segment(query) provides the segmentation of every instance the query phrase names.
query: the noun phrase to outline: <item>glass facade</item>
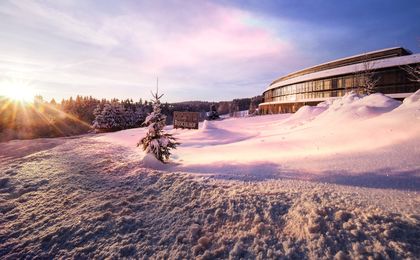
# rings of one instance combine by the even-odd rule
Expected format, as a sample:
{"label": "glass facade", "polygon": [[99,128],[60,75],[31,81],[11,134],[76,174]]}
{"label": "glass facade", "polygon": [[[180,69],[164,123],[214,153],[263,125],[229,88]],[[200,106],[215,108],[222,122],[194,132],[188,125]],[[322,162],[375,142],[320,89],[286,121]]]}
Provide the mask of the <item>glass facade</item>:
{"label": "glass facade", "polygon": [[[354,74],[342,75],[334,77],[301,82],[272,89],[264,92],[264,103],[269,102],[276,102],[289,103],[290,109],[285,110],[285,112],[295,112],[301,106],[309,102],[319,101],[331,97],[339,97],[352,90],[363,93],[362,75]],[[376,88],[376,92],[380,92],[384,94],[407,93],[411,93],[417,91],[420,87],[420,83],[416,83],[409,80],[407,73],[402,69],[398,67],[384,69],[375,71],[375,77],[379,79]],[[279,108],[269,109],[262,104],[262,113],[279,113],[283,112],[283,108],[287,108],[289,106],[281,104]],[[299,104],[291,104],[293,103],[301,103]]]}

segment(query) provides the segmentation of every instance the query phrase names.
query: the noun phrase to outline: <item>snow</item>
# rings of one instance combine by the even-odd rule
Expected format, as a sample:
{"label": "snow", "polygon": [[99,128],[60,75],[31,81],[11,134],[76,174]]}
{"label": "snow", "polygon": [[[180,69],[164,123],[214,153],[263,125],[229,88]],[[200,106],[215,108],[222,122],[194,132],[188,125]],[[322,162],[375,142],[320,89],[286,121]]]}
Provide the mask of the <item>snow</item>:
{"label": "snow", "polygon": [[242,259],[347,259],[417,259],[420,254],[420,164],[420,91],[400,103],[379,94],[361,97],[351,93],[339,100],[330,100],[315,107],[303,107],[298,113],[242,118],[232,118],[201,123],[199,130],[166,129],[175,134],[182,144],[174,153],[169,164],[163,164],[136,147],[137,141],[148,129],[133,129],[112,133],[65,138],[12,141],[0,144],[0,259],[44,258],[87,258]]}
{"label": "snow", "polygon": [[140,163],[140,166],[145,167],[150,169],[163,170],[164,170],[168,168],[169,167],[158,160],[156,158],[153,154],[149,153],[146,153],[146,154],[142,159]]}
{"label": "snow", "polygon": [[[363,97],[351,93],[342,98],[326,101],[315,107],[304,106],[296,113],[244,118],[231,118],[219,121],[206,121],[200,125],[200,130],[183,130],[167,128],[178,140],[181,144],[173,153],[171,171],[197,172],[211,174],[222,174],[240,173],[257,178],[268,174],[279,177],[292,175],[310,179],[329,178],[331,169],[336,173],[344,173],[361,176],[365,173],[377,173],[381,175],[398,175],[402,172],[418,172],[420,167],[419,163],[420,131],[418,91],[402,103],[378,93]],[[98,136],[97,140],[126,145],[134,148],[135,139],[144,134],[144,129],[136,129]]]}
{"label": "snow", "polygon": [[[347,74],[353,74],[359,71],[364,70],[363,64],[359,63],[357,64],[349,65],[331,69],[316,72],[303,75],[274,83],[269,86],[265,91],[275,88],[288,85],[311,80],[329,77]],[[413,55],[408,55],[377,60],[372,62],[372,70],[398,66],[403,66],[413,64],[420,63],[420,54],[411,54]]]}

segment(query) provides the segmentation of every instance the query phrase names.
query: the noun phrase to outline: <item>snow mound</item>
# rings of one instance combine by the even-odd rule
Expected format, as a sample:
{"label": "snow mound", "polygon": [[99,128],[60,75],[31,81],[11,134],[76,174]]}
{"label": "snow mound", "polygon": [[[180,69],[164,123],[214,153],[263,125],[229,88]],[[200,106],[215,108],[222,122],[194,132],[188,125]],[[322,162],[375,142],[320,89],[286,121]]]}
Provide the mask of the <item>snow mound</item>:
{"label": "snow mound", "polygon": [[410,106],[411,107],[415,107],[420,108],[420,90],[417,90],[417,91],[408,97],[404,99],[403,104],[406,107]]}
{"label": "snow mound", "polygon": [[287,120],[287,122],[291,122],[293,121],[301,123],[307,122],[312,120],[325,111],[328,107],[329,106],[304,106],[302,107],[294,114]]}
{"label": "snow mound", "polygon": [[199,130],[203,132],[203,131],[207,131],[213,129],[215,129],[216,128],[214,124],[214,123],[211,122],[207,120],[205,120],[202,125],[202,126]]}
{"label": "snow mound", "polygon": [[[221,127],[223,125],[222,121],[207,121],[207,120],[203,122],[202,127],[198,131],[194,130],[190,130],[182,133],[184,134],[178,137],[182,147],[200,147],[211,146],[224,145],[239,142],[253,137],[255,134],[244,131],[242,129],[228,130]],[[238,120],[236,119],[230,119],[233,120]]]}
{"label": "snow mound", "polygon": [[325,112],[321,114],[318,118],[324,121],[332,122],[336,123],[338,121],[361,120],[372,118],[391,111],[401,105],[401,102],[386,96],[380,93],[371,94],[366,96],[360,95],[354,92],[350,92],[341,98],[320,103],[318,107],[327,108]]}
{"label": "snow mound", "polygon": [[[219,174],[225,176],[252,175],[256,177],[265,176],[289,175],[298,178],[308,178],[314,175],[321,176],[342,173],[361,176],[367,172],[382,175],[396,176],[404,172],[419,172],[420,120],[419,98],[420,91],[407,98],[403,103],[378,93],[366,96],[362,96],[355,93],[349,93],[343,97],[328,100],[313,107],[304,106],[296,114],[282,114],[243,118],[230,118],[219,121],[204,121],[198,130],[176,129],[167,128],[181,144],[172,155],[173,164],[166,169],[209,174]],[[140,128],[112,133],[103,134],[99,137],[93,139],[130,147],[140,159],[145,155],[135,144],[146,132]],[[142,165],[149,168],[159,168],[163,166],[152,158],[151,162],[146,158]],[[412,187],[407,175],[403,184]]]}
{"label": "snow mound", "polygon": [[145,167],[146,168],[158,170],[164,170],[169,168],[169,165],[163,163],[156,159],[156,158],[153,154],[147,153],[146,154],[141,161],[141,166]]}

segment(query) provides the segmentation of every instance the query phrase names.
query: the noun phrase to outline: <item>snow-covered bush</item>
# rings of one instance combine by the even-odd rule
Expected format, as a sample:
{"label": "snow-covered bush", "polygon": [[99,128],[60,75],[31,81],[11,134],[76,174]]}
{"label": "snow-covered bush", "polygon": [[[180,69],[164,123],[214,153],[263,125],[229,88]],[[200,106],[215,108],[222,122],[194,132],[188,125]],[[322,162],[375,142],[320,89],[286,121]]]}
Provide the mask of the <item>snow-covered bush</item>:
{"label": "snow-covered bush", "polygon": [[210,107],[210,111],[208,112],[207,113],[206,118],[207,116],[207,120],[215,120],[220,118],[215,105],[213,103]]}
{"label": "snow-covered bush", "polygon": [[124,113],[125,112],[121,110],[121,107],[117,104],[109,103],[105,103],[102,108],[98,105],[94,112],[95,118],[93,122],[93,127],[98,130],[107,131],[109,131],[118,130],[123,128],[123,122],[122,117]]}
{"label": "snow-covered bush", "polygon": [[107,103],[102,104],[98,104],[96,109],[94,110],[94,114],[95,118],[92,124],[93,128],[100,131],[115,131],[129,128],[140,127],[144,121],[146,113],[145,109],[141,106],[133,107],[126,107],[122,104],[118,102]]}
{"label": "snow-covered bush", "polygon": [[160,99],[163,95],[159,95],[157,91],[153,96],[154,100],[152,100],[153,104],[153,110],[146,118],[144,123],[148,128],[148,130],[145,137],[144,137],[138,142],[137,146],[142,145],[144,151],[149,154],[153,154],[159,161],[164,162],[169,159],[171,149],[176,149],[176,146],[179,144],[174,137],[170,134],[162,131],[166,124],[166,116],[161,113],[161,106]]}
{"label": "snow-covered bush", "polygon": [[99,104],[97,108],[96,108],[94,112],[95,118],[93,122],[93,127],[98,130],[109,131],[117,129],[120,127],[121,122],[120,118],[118,118],[121,113],[120,112],[118,108],[113,104],[109,103],[105,103],[102,108]]}

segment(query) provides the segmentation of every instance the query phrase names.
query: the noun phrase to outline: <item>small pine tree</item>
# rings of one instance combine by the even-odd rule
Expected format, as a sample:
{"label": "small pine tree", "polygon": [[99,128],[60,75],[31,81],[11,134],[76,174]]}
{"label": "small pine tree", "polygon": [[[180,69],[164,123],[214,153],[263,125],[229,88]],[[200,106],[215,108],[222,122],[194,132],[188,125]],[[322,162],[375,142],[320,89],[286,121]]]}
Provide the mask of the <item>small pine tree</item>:
{"label": "small pine tree", "polygon": [[104,105],[98,104],[94,111],[93,112],[95,118],[94,119],[92,123],[92,126],[96,129],[101,129],[104,121],[102,114],[103,106]]}
{"label": "small pine tree", "polygon": [[166,116],[161,113],[161,104],[160,99],[163,95],[163,94],[159,96],[158,89],[155,94],[151,93],[154,99],[152,100],[153,106],[153,110],[146,118],[144,123],[148,128],[148,130],[145,137],[144,137],[138,142],[137,146],[142,145],[143,150],[154,155],[159,161],[164,162],[169,159],[171,149],[176,149],[176,146],[180,144],[176,140],[172,135],[168,133],[164,133],[163,129],[166,124]]}
{"label": "small pine tree", "polygon": [[210,106],[210,110],[207,114],[207,120],[215,120],[220,118],[216,108],[215,104],[213,104]]}

